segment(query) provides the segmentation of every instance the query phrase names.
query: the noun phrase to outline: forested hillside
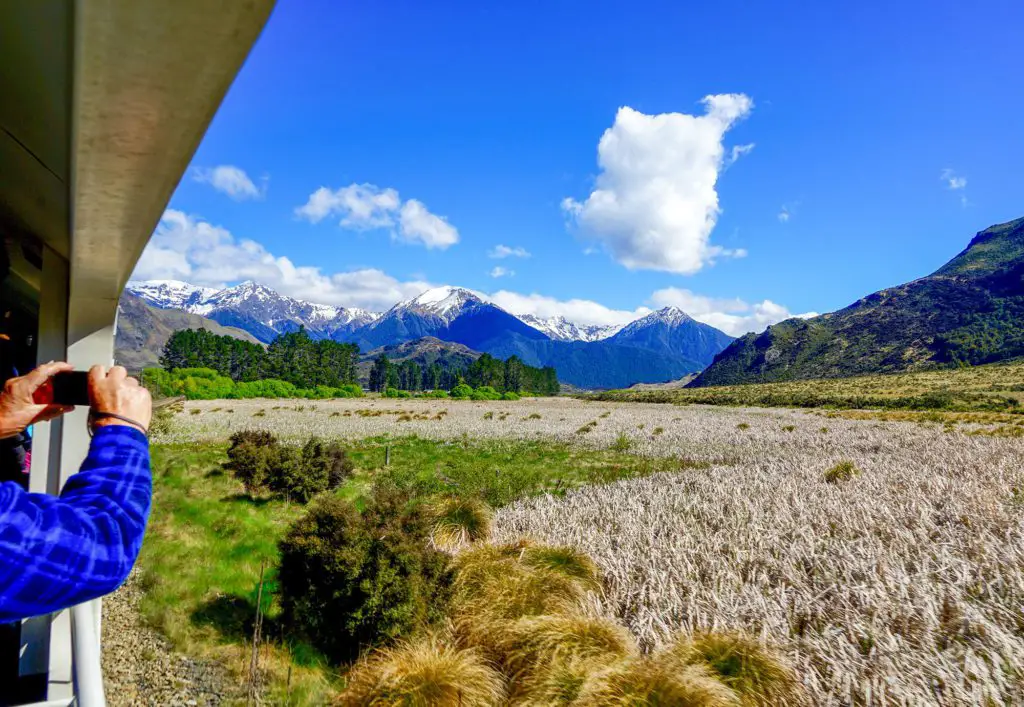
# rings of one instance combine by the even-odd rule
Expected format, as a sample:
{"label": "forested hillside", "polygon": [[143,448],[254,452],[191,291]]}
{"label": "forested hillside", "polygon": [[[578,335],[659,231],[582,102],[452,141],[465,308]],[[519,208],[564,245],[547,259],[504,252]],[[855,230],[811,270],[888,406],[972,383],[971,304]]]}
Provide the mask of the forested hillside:
{"label": "forested hillside", "polygon": [[1024,356],[1024,218],[989,228],[977,234],[966,249],[932,275],[869,295],[840,311],[805,320],[792,319],[737,339],[691,384],[697,386],[837,377],[965,364],[978,365]]}
{"label": "forested hillside", "polygon": [[267,347],[202,330],[182,330],[171,336],[160,358],[160,364],[168,371],[183,368],[209,368],[237,382],[244,382],[271,379],[283,380],[300,388],[312,388],[318,386],[338,387],[356,382],[359,351],[357,346],[324,339],[314,341],[303,330],[278,336]]}

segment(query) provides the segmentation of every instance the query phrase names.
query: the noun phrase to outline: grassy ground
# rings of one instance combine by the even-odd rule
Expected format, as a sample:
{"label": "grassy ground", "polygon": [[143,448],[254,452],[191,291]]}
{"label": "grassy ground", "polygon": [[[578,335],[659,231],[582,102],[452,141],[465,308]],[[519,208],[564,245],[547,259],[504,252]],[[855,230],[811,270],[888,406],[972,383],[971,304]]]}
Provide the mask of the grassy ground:
{"label": "grassy ground", "polygon": [[[261,566],[267,568],[265,636],[270,639],[261,656],[270,697],[275,704],[322,704],[336,686],[338,674],[307,646],[284,644],[274,623],[273,570],[278,561],[277,542],[304,507],[269,497],[253,499],[242,493],[241,485],[222,470],[226,449],[220,444],[154,445],[154,508],[140,563],[145,593],[141,605],[144,618],[187,654],[217,658],[241,681],[246,674]],[[396,439],[374,438],[352,443],[350,452],[357,466],[356,475],[338,492],[357,501],[382,473],[422,495],[445,494],[482,497],[496,507],[542,492],[561,496],[568,488],[648,475],[657,471],[698,467],[702,464],[674,458],[651,459],[609,450],[589,450],[551,442],[502,440],[446,442],[409,437]],[[389,446],[391,465],[383,466]]]}
{"label": "grassy ground", "polygon": [[826,407],[848,409],[944,410],[954,412],[1001,412],[1021,414],[1024,410],[1024,360],[982,366],[908,373],[865,376],[837,379],[807,380],[774,383],[680,389],[611,391],[594,395],[592,399],[607,401],[689,404],[696,403],[723,405],[773,407]]}

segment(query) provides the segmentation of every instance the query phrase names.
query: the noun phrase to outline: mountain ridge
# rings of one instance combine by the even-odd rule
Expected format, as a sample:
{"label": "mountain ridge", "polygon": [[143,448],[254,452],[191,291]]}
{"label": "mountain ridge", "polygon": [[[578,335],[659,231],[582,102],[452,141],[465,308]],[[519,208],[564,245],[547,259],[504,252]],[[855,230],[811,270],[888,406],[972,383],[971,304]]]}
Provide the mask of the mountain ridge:
{"label": "mountain ridge", "polygon": [[585,329],[564,319],[554,324],[571,325],[575,334],[567,330],[552,331],[553,336],[468,289],[451,286],[433,288],[391,307],[382,314],[315,304],[283,296],[268,287],[249,281],[216,292],[175,281],[131,282],[127,291],[150,299],[154,307],[182,309],[222,324],[243,329],[265,344],[277,336],[305,327],[311,336],[356,344],[365,351],[430,337],[463,345],[474,351],[505,358],[515,354],[532,366],[554,366],[564,382],[583,387],[603,388],[670,381],[701,370],[732,339],[728,335],[696,321],[675,307],[654,311],[625,326],[589,330],[586,340],[569,339]]}
{"label": "mountain ridge", "polygon": [[932,274],[867,295],[841,310],[807,319],[788,319],[757,334],[748,334],[734,341],[690,384],[694,387],[816,378],[830,378],[931,368],[948,365],[989,363],[1024,355],[1024,217],[977,232],[965,249]]}

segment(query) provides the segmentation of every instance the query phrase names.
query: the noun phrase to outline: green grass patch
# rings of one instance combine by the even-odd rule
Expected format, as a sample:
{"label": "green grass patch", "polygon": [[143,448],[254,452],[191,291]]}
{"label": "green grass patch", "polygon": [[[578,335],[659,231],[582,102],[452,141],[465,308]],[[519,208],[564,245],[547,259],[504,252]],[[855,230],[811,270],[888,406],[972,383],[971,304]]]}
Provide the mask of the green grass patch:
{"label": "green grass patch", "polygon": [[[266,566],[264,635],[271,642],[264,662],[269,693],[276,696],[274,704],[322,704],[340,684],[332,667],[310,646],[285,640],[275,623],[279,611],[274,594],[279,540],[292,522],[304,512],[304,506],[270,496],[250,498],[222,464],[226,461],[226,446],[220,445],[153,445],[154,506],[139,564],[144,593],[140,606],[145,621],[168,637],[177,649],[194,656],[218,659],[241,681],[252,630],[261,564]],[[483,499],[494,508],[539,493],[561,494],[580,485],[606,483],[656,472],[704,466],[687,460],[644,458],[614,450],[590,450],[550,442],[501,440],[445,442],[409,437],[394,439],[379,437],[351,443],[348,453],[357,466],[354,476],[335,492],[361,505],[376,478],[385,475],[415,495]],[[283,699],[289,666],[292,670],[290,701]],[[390,447],[390,466],[385,466],[385,448]]]}

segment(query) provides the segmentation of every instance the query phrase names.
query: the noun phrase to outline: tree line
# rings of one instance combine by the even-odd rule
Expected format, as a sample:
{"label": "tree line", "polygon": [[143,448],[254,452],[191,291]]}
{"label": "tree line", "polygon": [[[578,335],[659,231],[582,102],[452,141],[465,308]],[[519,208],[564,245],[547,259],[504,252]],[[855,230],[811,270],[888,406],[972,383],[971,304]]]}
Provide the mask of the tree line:
{"label": "tree line", "polygon": [[490,387],[499,392],[530,393],[541,395],[555,395],[560,391],[555,369],[551,367],[538,368],[527,365],[516,355],[504,361],[485,353],[465,368],[445,367],[436,362],[428,365],[422,365],[411,360],[394,363],[383,353],[375,359],[369,378],[369,390],[383,392],[389,388],[409,391],[450,390],[461,384],[467,384],[473,388]]}
{"label": "tree line", "polygon": [[266,347],[224,335],[216,335],[204,329],[175,331],[164,347],[160,360],[161,367],[169,371],[185,368],[209,368],[239,383],[273,379],[286,381],[299,388],[310,389],[320,386],[337,387],[358,382],[359,347],[354,344],[341,343],[326,339],[314,341],[303,329],[278,336]]}
{"label": "tree line", "polygon": [[[170,372],[180,369],[209,369],[238,383],[272,380],[285,381],[300,389],[337,388],[358,382],[359,347],[355,344],[336,342],[328,339],[314,340],[303,329],[278,336],[266,347],[229,336],[214,334],[204,329],[188,329],[174,332],[164,347],[160,360],[161,367]],[[559,385],[555,369],[551,367],[540,368],[526,365],[517,355],[503,361],[486,353],[465,367],[446,365],[439,362],[422,365],[414,361],[392,362],[383,353],[374,361],[369,380],[369,390],[383,392],[388,388],[409,391],[450,390],[463,383],[474,388],[490,387],[499,392],[526,393],[553,395],[558,393]]]}

